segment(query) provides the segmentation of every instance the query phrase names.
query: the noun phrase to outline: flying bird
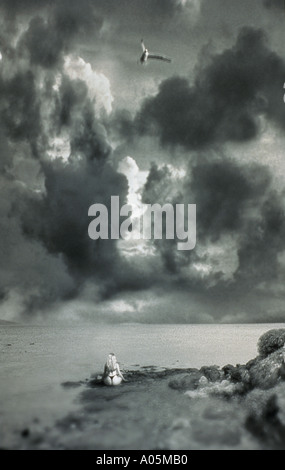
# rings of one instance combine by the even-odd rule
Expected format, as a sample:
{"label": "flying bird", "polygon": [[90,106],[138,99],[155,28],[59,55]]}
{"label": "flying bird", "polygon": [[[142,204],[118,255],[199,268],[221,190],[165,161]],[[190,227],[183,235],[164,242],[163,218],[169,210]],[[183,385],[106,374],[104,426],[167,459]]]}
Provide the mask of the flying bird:
{"label": "flying bird", "polygon": [[143,53],[140,58],[140,63],[142,64],[146,64],[148,60],[148,59],[152,59],[159,60],[167,62],[171,62],[171,59],[162,55],[154,54],[150,54],[147,48],[145,47],[143,39],[141,40],[141,44],[143,51]]}

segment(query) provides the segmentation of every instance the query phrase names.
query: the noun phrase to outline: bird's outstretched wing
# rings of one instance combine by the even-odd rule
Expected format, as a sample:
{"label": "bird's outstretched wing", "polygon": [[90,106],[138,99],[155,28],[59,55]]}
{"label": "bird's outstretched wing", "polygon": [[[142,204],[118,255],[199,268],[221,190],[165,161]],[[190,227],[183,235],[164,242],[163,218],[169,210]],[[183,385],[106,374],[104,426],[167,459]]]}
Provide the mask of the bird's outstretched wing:
{"label": "bird's outstretched wing", "polygon": [[143,51],[143,53],[146,49],[146,47],[145,47],[143,39],[141,39],[141,44]]}
{"label": "bird's outstretched wing", "polygon": [[148,57],[148,59],[163,60],[161,61],[171,62],[171,59],[161,55],[149,54]]}

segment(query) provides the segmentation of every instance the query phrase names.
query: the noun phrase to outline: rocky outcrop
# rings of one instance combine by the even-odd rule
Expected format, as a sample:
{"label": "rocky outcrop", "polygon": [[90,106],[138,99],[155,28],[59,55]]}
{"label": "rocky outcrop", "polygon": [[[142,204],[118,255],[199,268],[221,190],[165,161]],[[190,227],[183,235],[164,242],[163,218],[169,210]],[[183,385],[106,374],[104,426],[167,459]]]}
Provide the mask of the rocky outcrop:
{"label": "rocky outcrop", "polygon": [[258,341],[258,351],[260,355],[260,356],[265,357],[285,346],[285,329],[273,329],[268,331],[261,336]]}
{"label": "rocky outcrop", "polygon": [[283,349],[280,349],[265,358],[259,358],[255,363],[247,365],[248,371],[251,388],[259,388],[264,390],[272,388],[284,379],[284,366]]}
{"label": "rocky outcrop", "polygon": [[[221,368],[213,366],[181,372],[169,381],[169,386],[174,389],[182,391],[189,399],[199,399],[201,409],[206,398],[210,410],[214,409],[219,402],[228,410],[233,412],[230,430],[235,424],[240,431],[235,433],[235,438],[241,440],[244,433],[252,449],[256,445],[263,449],[285,449],[285,365],[284,330],[271,330],[261,337],[258,344],[260,355],[244,365],[235,365],[228,364]],[[201,415],[194,423],[204,423],[205,416]],[[227,427],[224,422],[221,426],[221,432],[227,432]],[[198,406],[195,400],[191,405],[192,412]],[[199,436],[206,426],[198,425]],[[225,444],[224,437],[220,443]],[[209,422],[206,427],[209,429]],[[254,441],[250,441],[251,437]]]}
{"label": "rocky outcrop", "polygon": [[206,378],[209,382],[217,382],[222,380],[226,377],[224,377],[224,372],[217,366],[203,366],[200,370],[200,371]]}
{"label": "rocky outcrop", "polygon": [[267,390],[273,388],[281,382],[285,380],[285,365],[284,360],[285,352],[283,347],[265,357],[259,356],[253,360],[244,365],[239,365],[234,366],[229,364],[220,369],[218,366],[206,366],[199,369],[189,369],[186,373],[182,371],[178,372],[168,383],[171,388],[183,391],[192,391],[206,387],[209,393],[213,390],[223,390],[223,387],[217,388],[217,384],[229,384],[236,385],[230,389],[236,394],[245,394],[252,390],[256,389]]}

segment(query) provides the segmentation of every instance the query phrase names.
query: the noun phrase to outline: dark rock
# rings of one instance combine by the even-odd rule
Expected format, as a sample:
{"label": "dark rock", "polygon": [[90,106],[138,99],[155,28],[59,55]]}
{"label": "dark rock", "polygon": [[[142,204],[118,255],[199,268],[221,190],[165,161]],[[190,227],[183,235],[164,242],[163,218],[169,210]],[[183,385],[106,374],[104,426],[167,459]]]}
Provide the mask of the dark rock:
{"label": "dark rock", "polygon": [[285,380],[285,365],[284,361],[283,361],[280,367],[279,372],[279,373],[281,380]]}
{"label": "dark rock", "polygon": [[266,357],[270,354],[276,351],[284,346],[285,342],[285,329],[273,329],[268,331],[261,336],[258,341],[258,349],[259,353],[262,357]]}
{"label": "dark rock", "polygon": [[222,369],[225,375],[226,379],[237,385],[235,389],[235,393],[238,394],[243,394],[250,390],[252,386],[251,385],[251,380],[249,372],[246,365],[238,365],[235,367],[231,365],[227,365]]}
{"label": "dark rock", "polygon": [[231,379],[234,383],[238,383],[249,384],[250,382],[250,375],[246,367],[244,366],[237,366],[232,372]]}
{"label": "dark rock", "polygon": [[255,388],[259,388],[265,390],[273,387],[281,380],[285,380],[285,366],[283,358],[283,353],[282,348],[265,357],[259,356],[245,365],[238,365],[235,367],[231,365],[227,365],[222,369],[227,379],[236,384],[242,385],[242,387],[237,389],[240,393],[244,393]]}
{"label": "dark rock", "polygon": [[259,362],[262,358],[259,356],[257,356],[257,357],[251,360],[246,363],[246,367],[248,370]]}
{"label": "dark rock", "polygon": [[249,369],[250,381],[254,389],[256,387],[264,390],[269,389],[273,387],[281,380],[281,376],[284,372],[284,363],[282,350],[278,350],[267,357],[259,360]]}
{"label": "dark rock", "polygon": [[221,381],[224,377],[224,372],[221,370],[220,370],[218,366],[205,366],[201,368],[200,371],[210,382],[216,382]]}
{"label": "dark rock", "polygon": [[225,378],[230,380],[233,372],[235,369],[236,368],[232,365],[229,364],[225,366],[222,369],[222,370],[224,374]]}

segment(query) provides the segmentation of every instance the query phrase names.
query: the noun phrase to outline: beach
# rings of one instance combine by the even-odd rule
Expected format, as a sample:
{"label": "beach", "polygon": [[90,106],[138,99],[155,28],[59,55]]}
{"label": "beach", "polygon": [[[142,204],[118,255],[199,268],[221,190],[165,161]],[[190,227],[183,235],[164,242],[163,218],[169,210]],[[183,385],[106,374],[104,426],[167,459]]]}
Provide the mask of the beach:
{"label": "beach", "polygon": [[[261,334],[273,328],[280,328],[285,325],[135,325],[122,325],[62,328],[58,327],[5,326],[1,328],[1,400],[0,404],[1,422],[1,448],[16,449],[122,449],[261,449],[264,445],[243,425],[256,405],[255,390],[247,400],[250,405],[245,406],[235,393],[231,400],[225,399],[227,391],[226,376],[218,378],[219,391],[212,388],[212,374],[229,364],[245,364],[257,355],[257,342]],[[113,347],[127,381],[117,387],[103,387],[100,378],[106,357]],[[212,367],[206,389],[201,378],[209,372],[200,372],[204,366]],[[269,398],[268,391],[258,394],[259,404]]]}

